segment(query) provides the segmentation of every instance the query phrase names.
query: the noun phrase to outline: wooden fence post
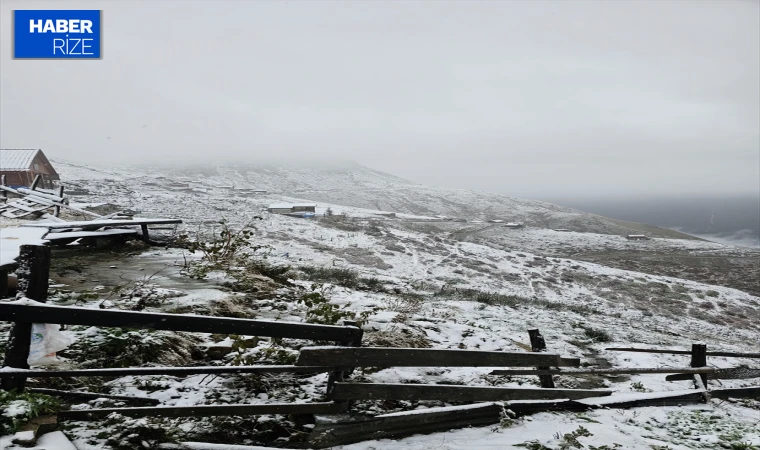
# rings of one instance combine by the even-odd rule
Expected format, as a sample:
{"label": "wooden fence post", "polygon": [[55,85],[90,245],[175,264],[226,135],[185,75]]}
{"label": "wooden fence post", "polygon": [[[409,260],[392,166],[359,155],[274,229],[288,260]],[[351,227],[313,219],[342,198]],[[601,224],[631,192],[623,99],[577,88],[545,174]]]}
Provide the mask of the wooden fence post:
{"label": "wooden fence post", "polygon": [[[707,367],[707,351],[706,344],[698,344],[694,343],[692,346],[691,363],[691,367]],[[707,390],[708,385],[707,382],[707,373],[703,374],[694,374],[694,379],[695,385],[697,389],[703,389]],[[710,399],[710,394],[706,392],[703,396],[704,403],[709,403]]]}
{"label": "wooden fence post", "polygon": [[[546,350],[546,345],[545,340],[538,329],[532,329],[528,331],[530,339],[532,352],[542,352]],[[539,375],[540,384],[542,388],[555,388],[555,386],[552,375]],[[549,367],[538,367],[539,370],[544,369],[549,369]]]}
{"label": "wooden fence post", "polygon": [[[354,372],[354,367],[346,367],[334,372],[332,372],[328,375],[327,390],[326,394],[328,399],[332,398],[333,391],[335,387],[335,383],[344,381],[345,377],[350,375]],[[351,340],[341,343],[341,345],[351,347],[360,347],[363,335],[363,331],[356,321],[344,320],[342,325],[359,328],[360,331],[358,335]],[[339,402],[345,412],[349,407],[349,400]]]}
{"label": "wooden fence post", "polygon": [[8,271],[5,269],[0,269],[0,299],[3,299],[7,297],[9,288],[8,275]]}
{"label": "wooden fence post", "polygon": [[[5,186],[6,186],[6,175],[0,175],[0,185]],[[4,190],[0,190],[0,199],[7,200],[7,192]]]}
{"label": "wooden fence post", "polygon": [[[17,273],[18,279],[18,296],[22,295],[30,299],[42,302],[46,302],[49,281],[50,259],[50,248],[45,246],[29,245],[22,245],[19,252]],[[15,322],[10,332],[3,366],[25,369],[29,369],[27,362],[31,341],[32,323]],[[3,379],[1,383],[2,389],[23,391],[27,377],[19,376]]]}
{"label": "wooden fence post", "polygon": [[[692,347],[691,362],[690,367],[707,367],[706,344],[693,344]],[[700,377],[705,388],[707,387],[707,374],[701,374]]]}

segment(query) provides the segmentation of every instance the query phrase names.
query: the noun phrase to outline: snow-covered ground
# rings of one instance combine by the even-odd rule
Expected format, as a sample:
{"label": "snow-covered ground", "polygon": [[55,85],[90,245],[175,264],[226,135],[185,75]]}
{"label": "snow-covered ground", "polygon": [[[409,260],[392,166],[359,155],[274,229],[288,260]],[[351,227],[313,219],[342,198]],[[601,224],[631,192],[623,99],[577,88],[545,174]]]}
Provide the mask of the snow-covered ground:
{"label": "snow-covered ground", "polygon": [[[540,328],[550,351],[578,358],[590,366],[635,367],[686,366],[688,356],[609,352],[606,347],[625,346],[687,348],[693,342],[706,342],[709,350],[760,352],[760,298],[741,290],[669,276],[645,273],[572,259],[574,253],[603,251],[673,253],[727,257],[758,258],[754,251],[699,240],[658,238],[643,242],[631,242],[619,235],[600,233],[613,225],[566,208],[520,201],[507,205],[518,209],[507,221],[522,220],[553,209],[561,225],[581,225],[598,232],[559,232],[534,222],[525,229],[505,230],[502,223],[472,223],[494,214],[491,203],[479,204],[488,211],[480,215],[450,205],[447,210],[396,208],[398,192],[415,187],[393,177],[360,173],[376,183],[346,203],[363,204],[364,208],[322,201],[312,195],[297,198],[296,191],[313,194],[317,183],[347,199],[353,193],[341,191],[343,181],[357,175],[348,170],[287,188],[277,178],[291,181],[298,178],[275,168],[256,185],[236,172],[215,171],[210,177],[198,172],[187,177],[207,192],[166,185],[180,179],[161,170],[100,170],[63,164],[57,166],[63,177],[91,194],[75,198],[80,203],[111,203],[139,211],[141,216],[183,218],[182,232],[209,231],[225,218],[234,228],[248,223],[255,227],[253,242],[267,247],[258,251],[269,264],[350,269],[384,289],[364,289],[298,279],[292,288],[275,290],[266,300],[223,289],[216,283],[227,280],[220,276],[203,282],[183,279],[179,272],[186,259],[198,257],[179,250],[151,249],[105,265],[114,269],[97,273],[98,284],[76,302],[86,307],[123,307],[129,300],[159,294],[163,299],[147,309],[174,311],[240,301],[254,302],[256,318],[303,321],[307,307],[286,298],[315,289],[341,310],[363,315],[366,345],[522,351],[529,347],[527,329]],[[347,449],[497,449],[536,440],[549,448],[562,448],[563,436],[582,427],[589,431],[577,439],[589,448],[714,448],[735,443],[760,444],[758,402],[741,403],[721,402],[687,407],[641,408],[624,411],[600,410],[583,414],[543,413],[517,420],[511,426],[475,428],[393,440],[382,440],[343,446]],[[310,400],[324,393],[326,375],[303,378],[286,390],[246,386],[240,376],[124,377],[107,383],[110,393],[155,397],[167,405]],[[537,384],[533,377],[501,377],[489,375],[490,369],[454,368],[395,368],[357,372],[353,378],[361,381],[463,384],[478,386],[516,386]],[[611,377],[557,377],[558,387],[608,387],[615,397],[637,392],[691,390],[691,382],[666,382],[664,374]],[[330,208],[334,215],[329,219],[308,220],[266,213],[268,204],[317,200],[319,214]],[[436,402],[358,403],[361,411],[378,414],[445,405]],[[104,429],[80,424],[68,433],[80,450],[102,448],[104,440],[96,435]],[[120,280],[133,278],[142,265],[146,276],[131,297],[106,297]],[[91,346],[109,338],[96,328],[74,329],[65,331],[80,342]],[[717,367],[758,366],[757,360],[710,357],[709,364]],[[228,339],[214,343],[210,335],[185,336],[182,345],[224,345]],[[245,183],[247,187],[270,190],[267,194],[242,194],[217,186]],[[724,380],[721,385],[731,387],[756,385],[759,380]],[[60,304],[70,303],[72,286],[61,286]],[[187,431],[195,425],[170,421],[162,423]],[[469,223],[445,221],[440,216],[468,217]],[[378,199],[378,209],[368,208],[369,191]],[[248,354],[264,349],[272,343],[263,339]],[[394,200],[383,203],[383,191],[395,191]],[[165,268],[148,277],[159,266]]]}

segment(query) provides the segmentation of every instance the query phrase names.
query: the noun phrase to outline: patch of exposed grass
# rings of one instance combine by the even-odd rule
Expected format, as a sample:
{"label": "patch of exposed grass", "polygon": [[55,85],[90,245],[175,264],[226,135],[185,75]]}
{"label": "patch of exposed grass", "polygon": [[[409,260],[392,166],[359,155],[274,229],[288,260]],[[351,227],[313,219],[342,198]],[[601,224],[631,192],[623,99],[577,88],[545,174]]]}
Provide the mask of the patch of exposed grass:
{"label": "patch of exposed grass", "polygon": [[359,283],[359,278],[358,273],[350,269],[342,268],[333,268],[302,266],[298,269],[306,274],[307,278],[312,281],[333,283],[334,284],[352,288],[357,286]]}

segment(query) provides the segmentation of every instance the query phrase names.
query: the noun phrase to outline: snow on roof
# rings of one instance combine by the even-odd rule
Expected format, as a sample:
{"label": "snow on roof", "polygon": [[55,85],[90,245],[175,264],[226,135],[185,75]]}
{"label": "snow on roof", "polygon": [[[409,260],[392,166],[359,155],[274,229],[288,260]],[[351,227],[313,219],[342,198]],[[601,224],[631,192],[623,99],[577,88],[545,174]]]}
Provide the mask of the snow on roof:
{"label": "snow on roof", "polygon": [[271,209],[287,209],[295,207],[316,207],[317,205],[313,203],[298,203],[294,204],[288,203],[280,203],[276,204],[270,204],[269,207]]}
{"label": "snow on roof", "polygon": [[0,149],[0,170],[28,170],[31,166],[33,160],[40,150],[38,149]]}

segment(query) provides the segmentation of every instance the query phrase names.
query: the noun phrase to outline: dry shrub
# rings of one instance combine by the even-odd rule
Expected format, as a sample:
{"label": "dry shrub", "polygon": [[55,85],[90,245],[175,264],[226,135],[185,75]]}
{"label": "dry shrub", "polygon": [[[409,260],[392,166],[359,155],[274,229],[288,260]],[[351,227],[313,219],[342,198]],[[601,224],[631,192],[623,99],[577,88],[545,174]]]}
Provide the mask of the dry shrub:
{"label": "dry shrub", "polygon": [[362,345],[368,347],[382,347],[405,348],[431,348],[431,343],[427,336],[424,332],[394,325],[392,325],[385,330],[367,333],[364,336]]}

